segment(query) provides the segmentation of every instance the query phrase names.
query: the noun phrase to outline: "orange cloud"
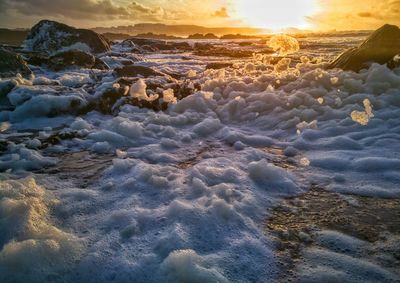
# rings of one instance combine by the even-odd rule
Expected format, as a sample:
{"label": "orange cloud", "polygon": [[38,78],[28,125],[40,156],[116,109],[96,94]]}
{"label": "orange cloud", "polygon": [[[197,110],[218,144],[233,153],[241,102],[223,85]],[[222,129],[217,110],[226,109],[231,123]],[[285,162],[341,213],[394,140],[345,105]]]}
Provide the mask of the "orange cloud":
{"label": "orange cloud", "polygon": [[229,16],[227,9],[224,7],[221,8],[221,9],[214,12],[213,16],[216,17],[224,18],[228,18]]}

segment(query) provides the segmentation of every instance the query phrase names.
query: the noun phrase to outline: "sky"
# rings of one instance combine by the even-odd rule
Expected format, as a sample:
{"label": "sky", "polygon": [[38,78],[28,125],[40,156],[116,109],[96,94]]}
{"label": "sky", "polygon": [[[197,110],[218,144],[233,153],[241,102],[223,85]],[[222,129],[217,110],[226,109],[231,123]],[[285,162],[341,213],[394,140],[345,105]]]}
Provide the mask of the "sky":
{"label": "sky", "polygon": [[301,29],[320,30],[345,30],[374,29],[386,23],[400,25],[400,0],[189,0],[57,0],[0,0],[0,27],[14,28],[19,27],[23,28],[30,27],[40,20],[45,18],[59,21],[76,26],[85,27],[132,25],[136,23],[151,22],[170,24],[193,24],[212,27],[217,26],[221,27],[238,26],[254,27],[277,30],[292,27]]}

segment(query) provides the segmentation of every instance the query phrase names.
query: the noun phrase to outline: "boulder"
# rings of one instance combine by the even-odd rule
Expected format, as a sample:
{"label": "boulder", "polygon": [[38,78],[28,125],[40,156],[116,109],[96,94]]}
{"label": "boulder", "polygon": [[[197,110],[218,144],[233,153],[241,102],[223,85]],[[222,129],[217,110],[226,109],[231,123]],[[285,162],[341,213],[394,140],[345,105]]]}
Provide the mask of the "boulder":
{"label": "boulder", "polygon": [[137,65],[128,65],[130,66],[125,66],[118,68],[114,69],[114,74],[118,77],[134,77],[141,76],[145,78],[152,76],[164,76],[164,74],[156,71],[148,67]]}
{"label": "boulder", "polygon": [[32,72],[29,68],[26,63],[20,55],[11,50],[3,48],[0,48],[0,77],[2,78],[7,77],[11,77],[15,76],[19,73],[23,76],[27,76],[31,74],[32,74]]}
{"label": "boulder", "polygon": [[25,45],[25,49],[32,51],[38,51],[52,54],[61,51],[72,49],[79,49],[79,50],[91,53],[100,53],[110,51],[110,46],[105,37],[91,30],[85,29],[78,29],[58,22],[46,20],[42,20],[31,29],[24,43]]}
{"label": "boulder", "polygon": [[344,70],[351,70],[357,72],[364,68],[368,68],[371,63],[388,64],[388,67],[394,68],[398,65],[396,62],[395,56],[400,54],[400,29],[396,26],[387,24],[383,26],[370,35],[360,46],[347,50],[330,64],[329,68],[340,68]]}

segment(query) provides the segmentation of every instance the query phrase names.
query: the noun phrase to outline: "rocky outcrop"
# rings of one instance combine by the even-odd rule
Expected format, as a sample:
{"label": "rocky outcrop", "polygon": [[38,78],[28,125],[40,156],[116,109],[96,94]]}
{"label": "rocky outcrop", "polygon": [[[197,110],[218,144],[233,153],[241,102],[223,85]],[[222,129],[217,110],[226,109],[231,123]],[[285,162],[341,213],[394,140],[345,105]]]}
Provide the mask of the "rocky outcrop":
{"label": "rocky outcrop", "polygon": [[8,49],[2,48],[0,48],[0,76],[1,78],[8,77],[12,77],[18,75],[16,74],[20,74],[23,76],[27,76],[31,74],[32,73],[31,71],[22,57],[13,51]]}
{"label": "rocky outcrop", "polygon": [[391,69],[399,65],[395,56],[400,54],[400,30],[397,26],[391,25],[384,25],[372,34],[358,47],[350,49],[346,51],[330,64],[329,68],[340,68],[344,70],[351,70],[357,72],[364,68],[368,68],[371,63],[387,64]]}
{"label": "rocky outcrop", "polygon": [[50,54],[61,51],[72,50],[79,50],[91,53],[100,53],[110,51],[110,46],[105,37],[91,30],[83,29],[78,29],[58,22],[46,20],[42,20],[31,29],[24,43],[26,50],[44,52]]}

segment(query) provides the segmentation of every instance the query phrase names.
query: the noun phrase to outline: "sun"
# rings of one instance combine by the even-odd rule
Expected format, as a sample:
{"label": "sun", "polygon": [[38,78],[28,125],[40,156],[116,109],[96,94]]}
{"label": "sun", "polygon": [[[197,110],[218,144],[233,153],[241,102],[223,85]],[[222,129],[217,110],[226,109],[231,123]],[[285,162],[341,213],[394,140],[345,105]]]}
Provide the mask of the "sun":
{"label": "sun", "polygon": [[245,24],[254,27],[276,30],[292,27],[302,29],[311,28],[312,26],[308,18],[318,13],[320,8],[317,0],[235,0],[234,7],[236,14],[236,18]]}

